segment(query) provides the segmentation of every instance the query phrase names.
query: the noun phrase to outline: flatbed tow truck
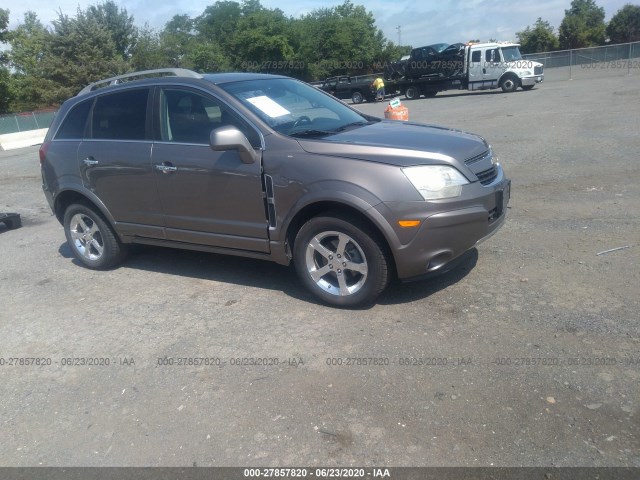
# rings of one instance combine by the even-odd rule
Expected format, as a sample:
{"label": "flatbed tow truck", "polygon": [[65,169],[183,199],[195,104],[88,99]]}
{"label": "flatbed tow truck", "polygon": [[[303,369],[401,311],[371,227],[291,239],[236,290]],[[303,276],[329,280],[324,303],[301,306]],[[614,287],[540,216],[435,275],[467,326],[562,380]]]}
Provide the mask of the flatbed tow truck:
{"label": "flatbed tow truck", "polygon": [[474,91],[500,88],[505,92],[512,92],[518,89],[529,90],[544,80],[543,64],[523,59],[517,43],[505,42],[486,42],[488,43],[446,44],[439,44],[413,49],[408,57],[384,66],[384,72],[360,76],[337,76],[326,79],[316,86],[340,99],[351,99],[355,105],[365,101],[374,101],[376,96],[371,84],[376,77],[383,77],[387,96],[403,95],[410,100],[423,96],[427,98],[435,96],[439,92],[453,89]]}

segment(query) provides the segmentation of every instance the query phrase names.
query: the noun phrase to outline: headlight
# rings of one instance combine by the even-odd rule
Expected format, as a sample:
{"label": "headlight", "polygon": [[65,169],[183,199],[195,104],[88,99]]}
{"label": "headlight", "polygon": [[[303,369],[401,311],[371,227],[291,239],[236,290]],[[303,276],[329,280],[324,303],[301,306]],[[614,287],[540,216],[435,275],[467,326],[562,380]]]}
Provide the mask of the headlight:
{"label": "headlight", "polygon": [[462,190],[462,186],[469,183],[467,179],[457,170],[453,167],[441,165],[430,165],[428,166],[415,166],[402,169],[404,173],[425,200],[431,200],[455,197],[459,196]]}

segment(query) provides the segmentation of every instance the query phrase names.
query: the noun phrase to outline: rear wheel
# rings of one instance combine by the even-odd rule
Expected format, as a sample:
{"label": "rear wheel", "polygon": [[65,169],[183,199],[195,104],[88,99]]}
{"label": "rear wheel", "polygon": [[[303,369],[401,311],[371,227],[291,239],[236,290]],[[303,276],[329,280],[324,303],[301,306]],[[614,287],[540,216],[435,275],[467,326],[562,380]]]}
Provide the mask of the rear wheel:
{"label": "rear wheel", "polygon": [[363,99],[363,96],[361,92],[359,91],[354,91],[351,98],[354,104],[358,104],[362,103]]}
{"label": "rear wheel", "polygon": [[327,304],[342,307],[354,307],[365,306],[373,303],[386,286],[389,280],[387,259],[384,252],[384,248],[378,237],[367,225],[355,218],[324,216],[319,216],[311,219],[301,228],[296,237],[294,245],[294,264],[298,275],[304,285],[315,295]]}
{"label": "rear wheel", "polygon": [[66,209],[63,222],[67,241],[76,258],[90,269],[107,269],[117,264],[124,258],[125,250],[110,226],[95,209],[84,204],[72,204]]}
{"label": "rear wheel", "polygon": [[420,93],[417,87],[413,86],[409,86],[405,91],[405,95],[406,99],[411,100],[417,99],[420,95]]}

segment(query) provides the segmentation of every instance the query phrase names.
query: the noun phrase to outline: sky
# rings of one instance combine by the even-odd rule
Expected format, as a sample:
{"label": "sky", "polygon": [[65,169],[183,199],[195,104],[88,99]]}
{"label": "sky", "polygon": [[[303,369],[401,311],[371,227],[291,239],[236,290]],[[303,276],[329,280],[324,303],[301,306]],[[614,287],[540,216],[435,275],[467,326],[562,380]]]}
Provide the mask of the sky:
{"label": "sky", "polygon": [[[506,0],[440,0],[436,2],[421,2],[417,0],[351,0],[355,5],[362,5],[373,13],[377,25],[389,40],[415,47],[437,43],[456,43],[477,39],[484,41],[494,38],[500,41],[516,41],[515,33],[534,23],[539,16],[557,29],[564,16],[564,10],[569,8],[571,0],[544,0],[521,2],[510,2]],[[136,26],[142,26],[147,23],[154,28],[161,29],[174,15],[183,14],[195,17],[201,14],[207,6],[213,4],[216,0],[114,0],[119,5],[133,15]],[[101,0],[2,0],[0,7],[10,11],[10,28],[14,28],[21,22],[26,11],[33,10],[44,24],[48,24],[57,17],[59,11],[73,17],[79,5],[83,10]],[[343,0],[260,0],[265,8],[280,8],[286,15],[298,17],[318,8],[340,5]],[[639,3],[632,0],[595,0],[598,5],[604,7],[607,22],[625,3]]]}

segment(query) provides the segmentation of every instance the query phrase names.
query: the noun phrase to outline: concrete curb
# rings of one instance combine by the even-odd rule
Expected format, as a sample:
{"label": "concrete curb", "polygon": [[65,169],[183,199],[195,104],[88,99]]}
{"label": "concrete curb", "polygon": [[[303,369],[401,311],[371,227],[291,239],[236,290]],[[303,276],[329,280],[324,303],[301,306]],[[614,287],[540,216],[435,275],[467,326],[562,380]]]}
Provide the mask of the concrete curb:
{"label": "concrete curb", "polygon": [[0,136],[0,151],[21,148],[40,144],[44,141],[48,128],[40,129],[1,135]]}

